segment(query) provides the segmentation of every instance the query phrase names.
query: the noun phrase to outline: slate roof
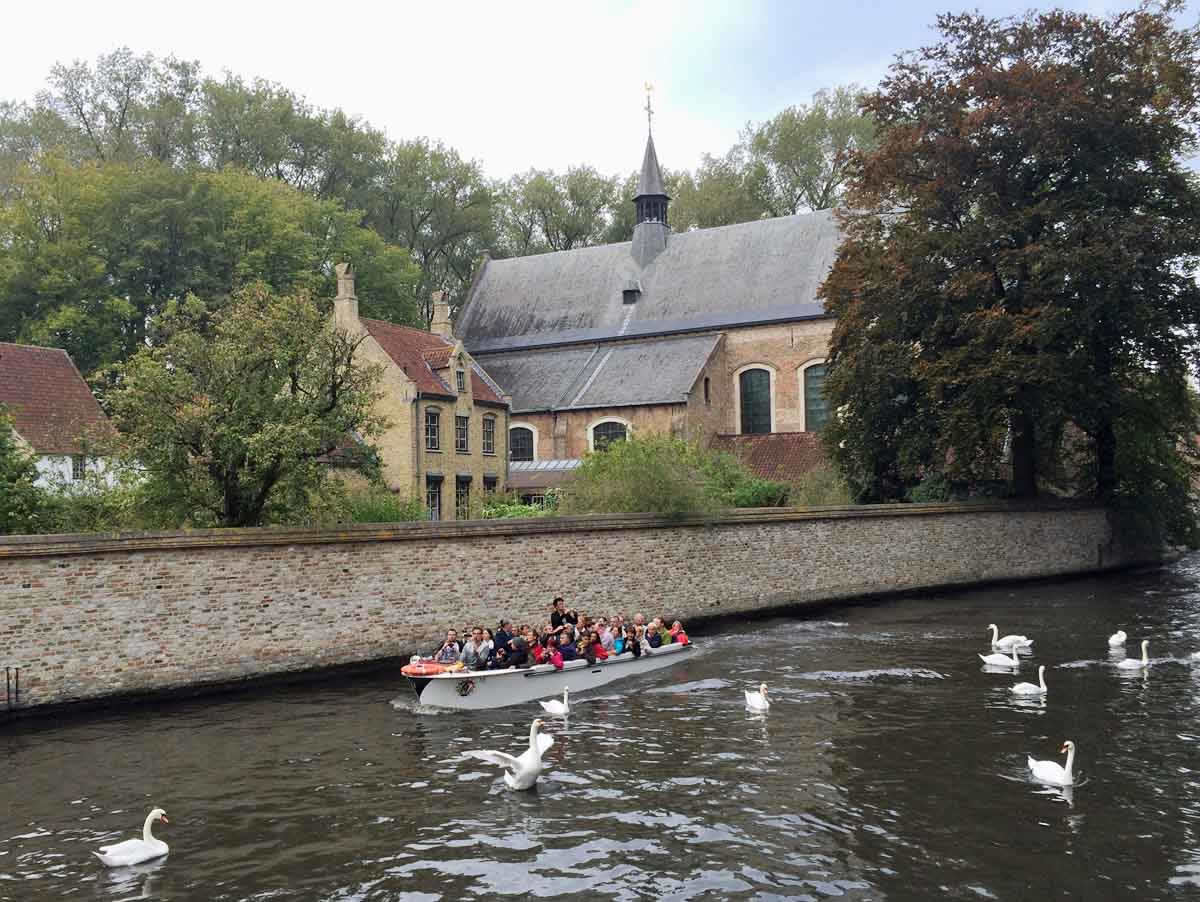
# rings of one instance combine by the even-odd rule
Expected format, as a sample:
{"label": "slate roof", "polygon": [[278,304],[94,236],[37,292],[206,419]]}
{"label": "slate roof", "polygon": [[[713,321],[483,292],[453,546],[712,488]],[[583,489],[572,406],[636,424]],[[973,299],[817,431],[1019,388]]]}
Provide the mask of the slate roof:
{"label": "slate roof", "polygon": [[652,136],[648,135],[641,172],[635,197],[654,195],[666,196],[661,173]]}
{"label": "slate roof", "polygon": [[819,434],[811,431],[746,435],[718,434],[709,445],[715,450],[733,453],[756,475],[766,479],[784,482],[795,482],[810,471],[828,465],[828,460]]}
{"label": "slate roof", "polygon": [[22,345],[0,342],[0,404],[7,408],[18,434],[39,454],[82,454],[88,446],[115,438],[115,431],[68,354],[62,349]]}
{"label": "slate roof", "polygon": [[[436,373],[434,363],[439,369],[447,366],[454,344],[441,335],[373,319],[360,318],[362,325],[397,365],[401,367],[422,393],[447,398],[457,397],[455,391]],[[472,394],[475,402],[495,406],[507,406],[496,383],[490,379],[476,361],[471,373]]]}
{"label": "slate roof", "polygon": [[[666,248],[642,269],[633,259],[630,242],[510,259],[485,261],[456,325],[456,332],[472,354],[583,341],[605,341],[627,336],[660,334],[825,316],[816,292],[832,265],[841,234],[831,210],[669,235]],[[632,279],[639,282],[643,291],[635,304],[623,304],[622,290]]]}
{"label": "slate roof", "polygon": [[581,463],[581,459],[554,459],[550,460],[522,461],[510,461],[507,487],[511,489],[538,488],[546,488],[560,485],[568,480]]}
{"label": "slate roof", "polygon": [[615,344],[594,343],[567,347],[484,355],[481,359],[489,374],[512,394],[512,412],[517,413],[539,411],[682,402],[722,336],[708,335],[646,340]]}

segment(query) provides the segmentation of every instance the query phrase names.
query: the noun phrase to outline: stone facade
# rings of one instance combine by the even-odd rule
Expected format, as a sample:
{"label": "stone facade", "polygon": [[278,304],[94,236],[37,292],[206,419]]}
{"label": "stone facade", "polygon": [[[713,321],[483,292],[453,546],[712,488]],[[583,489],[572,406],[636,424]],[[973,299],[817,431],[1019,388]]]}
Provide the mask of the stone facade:
{"label": "stone facade", "polygon": [[1105,510],[1067,506],[1031,508],[996,504],[887,506],[805,511],[738,512],[722,518],[677,522],[630,516],[347,527],[336,531],[284,530],[219,530],[113,537],[43,536],[0,538],[0,665],[21,668],[22,706],[36,706],[124,693],[146,692],[402,656],[430,647],[445,627],[495,623],[502,613],[519,622],[544,619],[551,597],[560,594],[591,612],[660,613],[686,621],[871,594],[1083,573],[1130,562],[1113,538]]}

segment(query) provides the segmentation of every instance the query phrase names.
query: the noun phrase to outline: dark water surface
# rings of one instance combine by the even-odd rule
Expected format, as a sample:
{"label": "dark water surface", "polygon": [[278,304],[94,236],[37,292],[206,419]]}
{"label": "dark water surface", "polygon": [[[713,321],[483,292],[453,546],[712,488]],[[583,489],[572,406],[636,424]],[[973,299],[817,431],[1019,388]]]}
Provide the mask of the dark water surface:
{"label": "dark water surface", "polygon": [[[550,768],[533,793],[508,792],[494,767],[461,755],[471,747],[520,751],[538,707],[529,705],[472,715],[414,713],[397,678],[379,678],[0,726],[0,899],[417,900],[578,896],[625,899],[1051,899],[1200,898],[1200,665],[1188,657],[1200,648],[1200,558],[1192,557],[1163,571],[826,609],[814,617],[740,623],[697,638],[703,649],[686,664],[579,696],[568,725],[550,718]],[[135,835],[151,806],[164,806],[172,822],[155,831],[172,846],[168,858],[133,869],[107,870],[88,853],[100,844]],[[1037,640],[1019,675],[984,672],[974,653],[986,650],[987,623]],[[1031,783],[1025,757],[1054,758],[1064,738],[1076,741],[1078,785],[1064,793]],[[1148,636],[1154,664],[1148,676],[1122,674],[1111,665],[1106,636],[1120,626],[1129,633],[1129,654]],[[1006,691],[1017,679],[1035,681],[1037,663],[1047,664],[1048,700],[1017,701]],[[764,680],[770,685],[773,708],[765,717],[746,713],[741,689]]]}

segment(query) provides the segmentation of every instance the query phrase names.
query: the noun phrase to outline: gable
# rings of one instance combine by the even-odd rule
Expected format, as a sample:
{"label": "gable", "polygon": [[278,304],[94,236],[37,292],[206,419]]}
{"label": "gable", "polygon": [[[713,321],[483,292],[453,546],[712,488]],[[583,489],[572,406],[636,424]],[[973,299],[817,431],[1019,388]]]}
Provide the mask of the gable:
{"label": "gable", "polygon": [[61,349],[5,343],[0,342],[0,404],[7,408],[18,434],[37,454],[79,454],[87,451],[87,446],[112,440],[116,432],[67,353]]}

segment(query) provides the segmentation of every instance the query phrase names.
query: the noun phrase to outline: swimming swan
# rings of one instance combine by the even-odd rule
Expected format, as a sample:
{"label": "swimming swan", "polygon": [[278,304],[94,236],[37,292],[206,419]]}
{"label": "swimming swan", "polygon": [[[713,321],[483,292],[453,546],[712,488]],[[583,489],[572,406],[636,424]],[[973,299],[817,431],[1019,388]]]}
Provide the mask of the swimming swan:
{"label": "swimming swan", "polygon": [[997,653],[993,653],[986,656],[979,654],[978,656],[986,665],[998,667],[1004,667],[1019,668],[1020,661],[1015,645],[1010,652],[1011,658],[1003,654]]}
{"label": "swimming swan", "polygon": [[744,690],[745,700],[745,704],[748,709],[755,712],[767,712],[770,707],[770,703],[767,697],[767,684],[763,682],[756,693],[749,690]]}
{"label": "swimming swan", "polygon": [[1017,684],[1011,687],[1010,692],[1019,695],[1043,695],[1047,693],[1047,687],[1044,680],[1045,665],[1040,665],[1038,669],[1038,684],[1023,682]]}
{"label": "swimming swan", "polygon": [[1122,630],[1119,630],[1111,635],[1108,640],[1108,644],[1110,648],[1116,648],[1123,647],[1127,638],[1126,632]]}
{"label": "swimming swan", "polygon": [[558,716],[567,716],[570,711],[568,697],[569,687],[564,687],[563,697],[561,702],[556,699],[539,702],[547,714]]}
{"label": "swimming swan", "polygon": [[1034,641],[1022,635],[1010,634],[1000,638],[998,628],[995,624],[989,624],[988,628],[992,633],[992,638],[991,643],[993,647],[1003,650],[1010,650],[1014,648],[1030,648]]}
{"label": "swimming swan", "polygon": [[464,754],[505,768],[504,781],[511,790],[526,790],[534,786],[543,769],[542,755],[555,743],[553,737],[538,732],[543,723],[540,719],[535,719],[532,723],[529,736],[529,748],[518,757],[501,752],[488,750],[470,750]]}
{"label": "swimming swan", "polygon": [[1148,650],[1149,640],[1143,640],[1141,644],[1142,650],[1142,655],[1141,659],[1127,658],[1117,662],[1116,666],[1121,669],[1134,670],[1148,669],[1149,665]]}
{"label": "swimming swan", "polygon": [[1073,785],[1073,764],[1075,753],[1075,746],[1072,741],[1068,740],[1063,743],[1060,753],[1065,752],[1067,756],[1065,768],[1056,762],[1045,760],[1035,760],[1031,756],[1027,756],[1027,763],[1035,779],[1047,783],[1063,786]]}
{"label": "swimming swan", "polygon": [[131,839],[100,848],[99,852],[92,851],[104,864],[110,867],[132,866],[168,854],[168,844],[152,836],[151,828],[154,821],[160,820],[164,823],[169,823],[164,810],[160,808],[154,808],[145,819],[142,839]]}

